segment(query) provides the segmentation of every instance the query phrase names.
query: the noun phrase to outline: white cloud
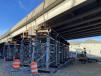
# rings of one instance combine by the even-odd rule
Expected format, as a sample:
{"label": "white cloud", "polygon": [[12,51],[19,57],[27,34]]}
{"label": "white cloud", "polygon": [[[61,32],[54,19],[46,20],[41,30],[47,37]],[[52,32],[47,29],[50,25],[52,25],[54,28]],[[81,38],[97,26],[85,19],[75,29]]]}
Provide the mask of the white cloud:
{"label": "white cloud", "polygon": [[27,10],[27,9],[23,3],[22,0],[18,0],[19,5],[22,9]]}

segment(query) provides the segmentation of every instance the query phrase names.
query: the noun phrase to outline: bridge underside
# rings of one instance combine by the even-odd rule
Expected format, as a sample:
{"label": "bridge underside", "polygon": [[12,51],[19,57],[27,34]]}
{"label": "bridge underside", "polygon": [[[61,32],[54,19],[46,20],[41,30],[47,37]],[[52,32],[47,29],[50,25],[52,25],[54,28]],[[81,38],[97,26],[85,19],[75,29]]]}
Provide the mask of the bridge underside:
{"label": "bridge underside", "polygon": [[88,0],[88,1],[77,6],[57,16],[48,21],[47,20],[47,25],[48,25],[54,29],[54,30],[60,34],[67,40],[81,38],[88,37],[97,36],[101,35],[101,25],[100,27],[101,21],[101,1],[99,0]]}

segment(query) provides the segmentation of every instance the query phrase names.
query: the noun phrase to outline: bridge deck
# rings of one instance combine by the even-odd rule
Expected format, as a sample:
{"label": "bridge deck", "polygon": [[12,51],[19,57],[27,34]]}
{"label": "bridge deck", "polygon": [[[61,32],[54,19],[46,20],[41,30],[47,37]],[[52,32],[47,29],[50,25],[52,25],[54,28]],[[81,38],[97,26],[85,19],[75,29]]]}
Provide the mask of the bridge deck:
{"label": "bridge deck", "polygon": [[67,39],[72,39],[81,38],[95,36],[100,36],[101,34],[101,25],[100,27],[101,23],[101,1],[99,0],[87,0],[87,1],[77,6],[72,8],[73,9],[68,10],[65,12],[55,17],[47,22],[48,26],[49,25],[55,30],[59,33],[66,39],[69,40]]}

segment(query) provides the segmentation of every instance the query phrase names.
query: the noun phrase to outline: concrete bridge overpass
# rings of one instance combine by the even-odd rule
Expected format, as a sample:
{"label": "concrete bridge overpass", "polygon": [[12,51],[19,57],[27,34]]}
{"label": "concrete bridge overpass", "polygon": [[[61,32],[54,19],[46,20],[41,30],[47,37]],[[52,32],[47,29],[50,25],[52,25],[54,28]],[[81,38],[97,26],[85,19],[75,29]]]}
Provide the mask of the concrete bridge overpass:
{"label": "concrete bridge overpass", "polygon": [[[56,19],[54,18],[60,16],[61,18],[61,14],[64,12],[65,12],[70,9],[86,1],[87,0],[45,0],[45,2],[44,2],[40,5],[34,10],[23,19],[18,23],[11,29],[5,34],[0,37],[0,41],[1,43],[6,41],[10,38],[14,37],[26,31],[26,30],[30,30],[29,31],[30,34],[34,34],[35,30],[39,27],[37,26],[43,23],[43,22],[47,22],[47,20],[49,24],[51,21],[52,20]],[[51,26],[54,24],[49,25]]]}
{"label": "concrete bridge overpass", "polygon": [[[38,63],[39,67],[38,67],[40,70],[49,71],[51,70],[49,69],[55,66],[56,67],[60,67],[69,60],[69,43],[65,40],[80,38],[95,36],[101,35],[101,25],[100,27],[101,21],[100,22],[101,18],[101,0],[45,0],[43,3],[29,14],[17,24],[5,34],[0,37],[0,53],[1,57],[7,60],[13,60],[13,58],[15,58],[20,59],[21,63],[22,66],[27,65],[27,66],[34,60]],[[11,40],[11,41],[9,40],[10,38]]]}
{"label": "concrete bridge overpass", "polygon": [[5,34],[0,37],[0,43],[7,41],[10,38],[17,36],[21,34],[27,30],[28,30],[29,34],[35,34],[35,32],[38,28],[39,26],[45,22],[46,24],[47,25],[53,29],[66,39],[68,40],[71,39],[81,38],[93,36],[97,36],[101,34],[100,30],[101,26],[100,27],[101,21],[100,23],[101,17],[100,19],[101,7],[101,1],[99,0],[45,0],[45,1],[23,19],[18,23],[11,29]]}

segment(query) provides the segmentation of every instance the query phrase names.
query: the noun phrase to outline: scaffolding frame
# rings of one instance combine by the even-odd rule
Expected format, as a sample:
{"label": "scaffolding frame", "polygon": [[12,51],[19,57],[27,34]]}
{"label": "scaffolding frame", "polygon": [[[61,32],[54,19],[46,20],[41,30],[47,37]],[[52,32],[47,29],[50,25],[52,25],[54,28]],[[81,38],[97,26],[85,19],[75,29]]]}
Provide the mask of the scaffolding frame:
{"label": "scaffolding frame", "polygon": [[21,65],[24,66],[29,66],[32,60],[33,46],[32,41],[33,43],[33,36],[29,36],[28,34],[28,30],[27,32],[24,32],[22,36],[21,34],[20,45],[20,55],[19,53],[20,57]]}
{"label": "scaffolding frame", "polygon": [[19,45],[15,43],[17,42],[11,41],[7,41],[9,42],[5,42],[3,48],[3,58],[5,58],[5,60],[9,61],[13,61],[14,58],[17,58],[15,57],[17,52],[19,51],[18,46]]}
{"label": "scaffolding frame", "polygon": [[46,28],[42,28],[38,30],[36,32],[35,46],[34,47],[35,49],[33,55],[34,53],[34,59],[38,64],[39,70],[46,71],[51,71],[51,68],[58,67],[62,64],[64,64],[68,58],[68,49],[65,48],[69,46],[70,45],[67,45],[56,39],[59,37],[57,33],[55,38],[54,38],[49,34],[51,33],[50,29]]}

